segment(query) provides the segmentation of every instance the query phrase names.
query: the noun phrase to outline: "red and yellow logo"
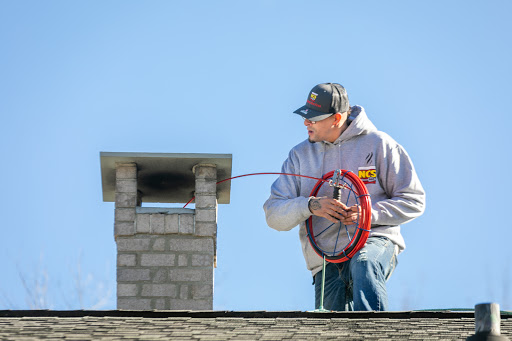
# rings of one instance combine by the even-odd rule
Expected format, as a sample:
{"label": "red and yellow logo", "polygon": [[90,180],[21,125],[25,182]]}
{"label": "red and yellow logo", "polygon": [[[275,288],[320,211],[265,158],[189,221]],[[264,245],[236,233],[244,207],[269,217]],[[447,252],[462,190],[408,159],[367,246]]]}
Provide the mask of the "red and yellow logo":
{"label": "red and yellow logo", "polygon": [[317,97],[318,94],[317,94],[313,92],[311,92],[310,99],[313,101],[315,101]]}
{"label": "red and yellow logo", "polygon": [[375,166],[372,166],[368,167],[359,167],[358,172],[358,177],[362,180],[365,185],[371,184],[375,184],[376,182],[376,177],[377,175]]}

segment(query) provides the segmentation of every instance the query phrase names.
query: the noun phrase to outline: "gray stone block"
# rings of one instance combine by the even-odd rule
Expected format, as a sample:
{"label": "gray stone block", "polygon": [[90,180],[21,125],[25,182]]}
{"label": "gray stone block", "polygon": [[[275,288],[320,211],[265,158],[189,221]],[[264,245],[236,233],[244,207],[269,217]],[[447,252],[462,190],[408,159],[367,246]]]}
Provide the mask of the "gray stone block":
{"label": "gray stone block", "polygon": [[188,255],[184,254],[180,254],[178,257],[178,266],[181,267],[188,266]]}
{"label": "gray stone block", "polygon": [[195,221],[198,222],[217,222],[217,210],[215,209],[196,209],[196,214]]}
{"label": "gray stone block", "polygon": [[193,234],[194,232],[194,215],[190,214],[180,214],[179,219],[179,233],[184,234]]}
{"label": "gray stone block", "polygon": [[201,208],[210,208],[215,209],[217,206],[217,198],[215,194],[197,194],[195,200],[195,205],[196,209]]}
{"label": "gray stone block", "polygon": [[212,237],[216,236],[217,230],[217,224],[214,222],[196,222],[195,225],[195,235],[200,236],[207,236]]}
{"label": "gray stone block", "polygon": [[168,214],[170,215],[165,215],[165,233],[168,234],[175,234],[179,233],[179,214]]}
{"label": "gray stone block", "polygon": [[206,283],[213,282],[213,269],[195,269],[180,268],[176,269],[169,269],[169,275],[171,282],[208,282]]}
{"label": "gray stone block", "polygon": [[157,270],[157,271],[153,273],[151,282],[157,284],[164,283],[168,283],[168,272],[167,268],[161,268]]}
{"label": "gray stone block", "polygon": [[122,283],[117,285],[117,295],[118,297],[125,296],[133,296],[131,297],[137,296],[137,285],[135,284],[122,284]]}
{"label": "gray stone block", "polygon": [[135,163],[131,163],[133,164],[117,164],[116,167],[116,179],[136,179],[137,177],[137,167]]}
{"label": "gray stone block", "polygon": [[160,299],[156,299],[154,300],[154,304],[153,308],[157,310],[164,310],[169,309],[169,305],[167,300],[162,298]]}
{"label": "gray stone block", "polygon": [[152,249],[154,251],[165,251],[165,238],[161,237],[163,238],[159,238],[155,239],[153,244]]}
{"label": "gray stone block", "polygon": [[141,296],[146,297],[170,297],[174,298],[177,297],[177,289],[175,284],[142,284],[142,291]]}
{"label": "gray stone block", "polygon": [[216,195],[217,186],[215,181],[211,181],[199,179],[196,179],[195,184],[195,190],[196,196],[198,196],[202,194],[207,194]]}
{"label": "gray stone block", "polygon": [[197,165],[193,168],[196,179],[211,179],[215,181],[217,180],[217,170],[215,165]]}
{"label": "gray stone block", "polygon": [[196,238],[192,239],[192,238],[188,239],[182,238],[170,238],[169,243],[169,247],[170,251],[179,252],[202,252],[209,253],[213,254],[214,249],[213,246],[213,238]]}
{"label": "gray stone block", "polygon": [[135,234],[135,222],[133,221],[130,222],[126,221],[115,221],[114,226],[114,234],[116,237],[119,236],[131,236]]}
{"label": "gray stone block", "polygon": [[117,179],[116,182],[116,187],[115,191],[119,193],[136,193],[137,191],[137,180],[135,179]]}
{"label": "gray stone block", "polygon": [[213,297],[213,285],[209,284],[203,284],[199,285],[192,285],[192,298],[195,299],[201,299]]}
{"label": "gray stone block", "polygon": [[136,225],[136,229],[137,233],[150,233],[150,214],[137,214]]}
{"label": "gray stone block", "polygon": [[173,254],[142,254],[141,257],[141,265],[144,266],[174,266],[175,259],[175,255]]}
{"label": "gray stone block", "polygon": [[205,300],[195,300],[171,299],[170,302],[170,309],[177,310],[212,310],[213,308],[213,300],[203,299]]}
{"label": "gray stone block", "polygon": [[131,221],[131,222],[135,221],[135,208],[122,208],[120,207],[115,209],[115,220],[118,221]]}
{"label": "gray stone block", "polygon": [[209,267],[213,266],[213,257],[212,255],[204,254],[194,254],[192,255],[191,256],[191,266],[196,267]]}
{"label": "gray stone block", "polygon": [[148,269],[132,269],[118,268],[117,273],[117,278],[118,282],[128,282],[145,281],[150,280],[150,270]]}
{"label": "gray stone block", "polygon": [[116,208],[125,207],[136,207],[137,205],[137,193],[116,193],[115,196],[115,206]]}
{"label": "gray stone block", "polygon": [[126,266],[136,266],[136,255],[134,254],[119,254],[118,252],[117,261],[117,265],[121,267]]}
{"label": "gray stone block", "polygon": [[179,298],[182,299],[188,299],[189,297],[189,286],[187,285],[182,284],[181,286],[180,284],[179,294]]}
{"label": "gray stone block", "polygon": [[117,308],[121,310],[150,310],[152,309],[151,304],[151,299],[129,298],[118,298],[117,303]]}
{"label": "gray stone block", "polygon": [[128,252],[145,251],[149,251],[150,249],[150,245],[151,239],[149,238],[129,238],[123,237],[125,238],[118,238],[117,241],[117,246],[118,252]]}
{"label": "gray stone block", "polygon": [[163,214],[151,214],[150,217],[150,225],[151,233],[154,234],[164,234],[165,232],[165,225],[164,221],[165,219],[165,215]]}

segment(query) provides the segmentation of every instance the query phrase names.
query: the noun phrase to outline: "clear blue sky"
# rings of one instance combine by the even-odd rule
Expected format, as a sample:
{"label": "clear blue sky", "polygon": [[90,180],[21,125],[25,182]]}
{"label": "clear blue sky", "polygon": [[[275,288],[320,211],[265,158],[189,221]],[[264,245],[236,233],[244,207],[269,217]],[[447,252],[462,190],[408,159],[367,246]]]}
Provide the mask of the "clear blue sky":
{"label": "clear blue sky", "polygon": [[[307,137],[301,118],[291,112],[303,104],[310,89],[319,82],[339,82],[346,87],[352,104],[362,105],[377,127],[394,137],[410,153],[427,194],[427,213],[402,228],[407,246],[388,285],[391,310],[469,307],[484,301],[500,302],[502,309],[512,310],[512,263],[510,253],[512,226],[508,218],[511,158],[511,37],[511,1],[271,1],[51,1],[0,0],[0,130],[1,168],[0,309],[30,308],[22,282],[47,292],[38,306],[55,309],[88,308],[115,309],[115,244],[113,236],[114,204],[102,202],[99,152],[233,153],[233,175],[279,171],[290,149]],[[313,287],[299,247],[297,228],[289,232],[278,232],[266,227],[262,207],[275,176],[241,178],[232,182],[231,204],[219,206],[218,233],[218,267],[215,271],[215,310],[313,310]],[[75,281],[84,294],[81,301]]]}

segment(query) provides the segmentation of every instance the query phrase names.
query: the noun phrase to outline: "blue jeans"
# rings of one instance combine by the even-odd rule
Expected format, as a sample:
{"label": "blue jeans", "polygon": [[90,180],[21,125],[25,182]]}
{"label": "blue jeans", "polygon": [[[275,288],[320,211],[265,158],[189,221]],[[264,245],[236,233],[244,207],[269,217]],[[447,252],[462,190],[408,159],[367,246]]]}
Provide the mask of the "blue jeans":
{"label": "blue jeans", "polygon": [[[376,236],[368,238],[366,245],[360,250],[348,261],[341,263],[326,263],[326,270],[323,309],[337,311],[382,311],[387,310],[388,304],[386,286],[386,281],[391,275],[397,264],[395,252],[395,246],[388,238]],[[319,309],[321,297],[322,270],[314,276],[315,292],[315,307]]]}

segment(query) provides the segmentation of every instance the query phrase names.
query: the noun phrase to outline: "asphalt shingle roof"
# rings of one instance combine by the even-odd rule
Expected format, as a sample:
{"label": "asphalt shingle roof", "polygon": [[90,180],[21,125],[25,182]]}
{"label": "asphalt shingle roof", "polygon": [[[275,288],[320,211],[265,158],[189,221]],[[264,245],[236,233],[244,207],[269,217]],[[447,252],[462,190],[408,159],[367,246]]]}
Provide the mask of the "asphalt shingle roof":
{"label": "asphalt shingle roof", "polygon": [[[474,333],[474,312],[449,312],[445,311],[427,312],[347,312],[325,313],[299,312],[249,312],[197,311],[0,311],[0,340],[181,340],[380,340],[463,340]],[[501,317],[501,335],[512,338],[512,314],[503,313]]]}

